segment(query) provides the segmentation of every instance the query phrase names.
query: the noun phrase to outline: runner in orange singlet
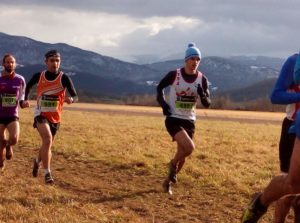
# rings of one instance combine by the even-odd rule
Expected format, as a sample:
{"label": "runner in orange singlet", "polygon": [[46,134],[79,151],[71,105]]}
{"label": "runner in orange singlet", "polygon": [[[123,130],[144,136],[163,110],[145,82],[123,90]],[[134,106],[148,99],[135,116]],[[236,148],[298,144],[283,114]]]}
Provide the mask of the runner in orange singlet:
{"label": "runner in orange singlet", "polygon": [[[39,163],[42,162],[45,173],[45,183],[50,184],[54,182],[50,169],[51,157],[52,156],[51,149],[55,135],[60,126],[63,103],[65,102],[69,104],[76,102],[78,99],[76,91],[69,76],[59,70],[61,59],[60,54],[55,50],[51,50],[45,54],[45,62],[48,70],[34,74],[33,76],[26,86],[24,106],[29,107],[28,96],[32,87],[37,83],[37,104],[35,110],[33,126],[38,130],[42,140],[42,144],[39,150],[38,157],[34,159],[32,174],[36,178],[38,175]],[[66,88],[71,96],[66,98]]]}

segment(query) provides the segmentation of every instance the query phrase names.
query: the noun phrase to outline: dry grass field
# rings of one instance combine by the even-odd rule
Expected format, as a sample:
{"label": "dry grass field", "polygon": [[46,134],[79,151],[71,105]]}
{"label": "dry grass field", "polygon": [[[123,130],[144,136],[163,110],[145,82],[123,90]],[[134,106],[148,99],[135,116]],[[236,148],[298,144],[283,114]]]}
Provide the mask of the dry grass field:
{"label": "dry grass field", "polygon": [[[159,108],[84,104],[75,104],[70,106],[66,105],[61,126],[54,144],[52,170],[55,181],[54,186],[45,185],[42,172],[37,179],[31,176],[32,159],[36,154],[40,141],[37,131],[32,128],[33,109],[22,110],[20,114],[21,134],[19,144],[15,148],[14,159],[6,162],[6,168],[0,175],[0,222],[48,223],[65,222],[98,222],[121,223],[125,222],[140,223],[183,223],[187,222],[208,223],[238,223],[242,212],[253,193],[264,188],[274,174],[279,173],[278,154],[278,142],[280,130],[280,124],[284,114],[276,113],[243,112],[199,110],[195,138],[196,150],[188,160],[173,191],[173,196],[163,193],[161,184],[167,172],[167,164],[175,150],[175,145],[165,130],[163,117]],[[261,222],[272,222],[273,206]]]}

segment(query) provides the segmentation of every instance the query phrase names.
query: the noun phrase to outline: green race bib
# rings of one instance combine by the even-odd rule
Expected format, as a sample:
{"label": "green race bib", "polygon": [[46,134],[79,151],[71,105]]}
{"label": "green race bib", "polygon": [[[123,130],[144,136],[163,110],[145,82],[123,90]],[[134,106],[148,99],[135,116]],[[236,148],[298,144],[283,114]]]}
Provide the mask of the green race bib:
{"label": "green race bib", "polygon": [[176,101],[175,104],[176,108],[178,109],[191,110],[193,108],[194,104],[193,102],[188,102]]}
{"label": "green race bib", "polygon": [[196,97],[194,96],[178,96],[176,101],[175,102],[175,106],[177,109],[184,110],[189,110],[193,109],[196,103]]}
{"label": "green race bib", "polygon": [[58,108],[58,97],[44,96],[43,95],[40,101],[40,108],[42,112],[56,112]]}
{"label": "green race bib", "polygon": [[16,95],[2,95],[2,107],[15,107],[17,104],[17,100]]}

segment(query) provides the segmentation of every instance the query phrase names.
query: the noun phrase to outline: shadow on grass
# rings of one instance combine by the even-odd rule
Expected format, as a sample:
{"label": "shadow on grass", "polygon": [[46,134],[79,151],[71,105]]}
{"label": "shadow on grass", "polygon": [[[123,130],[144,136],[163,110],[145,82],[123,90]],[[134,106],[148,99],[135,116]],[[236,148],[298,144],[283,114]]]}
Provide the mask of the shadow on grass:
{"label": "shadow on grass", "polygon": [[113,164],[106,161],[99,160],[95,161],[79,160],[74,161],[62,161],[68,163],[63,170],[58,170],[63,174],[68,169],[76,169],[77,176],[70,174],[68,175],[73,177],[58,178],[55,182],[55,186],[64,190],[72,196],[76,197],[75,199],[81,202],[94,203],[117,202],[138,197],[145,197],[149,194],[158,193],[163,193],[163,191],[156,188],[156,183],[159,179],[151,173],[146,164],[140,162],[126,163],[121,163]]}
{"label": "shadow on grass", "polygon": [[78,200],[82,202],[95,203],[102,203],[114,201],[119,202],[119,201],[123,201],[125,199],[129,199],[139,197],[145,197],[145,195],[150,194],[157,193],[161,193],[163,192],[156,189],[152,189],[136,191],[131,191],[125,194],[122,190],[118,193],[117,191],[112,191],[108,193],[102,192],[100,187],[94,188],[90,187],[85,189],[80,188],[77,186],[60,180],[55,182],[56,186],[71,193],[78,196]]}

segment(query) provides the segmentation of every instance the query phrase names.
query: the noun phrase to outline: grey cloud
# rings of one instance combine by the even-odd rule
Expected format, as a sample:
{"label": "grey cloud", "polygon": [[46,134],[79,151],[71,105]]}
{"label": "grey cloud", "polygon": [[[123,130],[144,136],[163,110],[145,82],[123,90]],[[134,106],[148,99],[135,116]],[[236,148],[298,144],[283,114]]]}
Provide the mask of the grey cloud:
{"label": "grey cloud", "polygon": [[218,23],[201,25],[189,32],[183,32],[175,27],[172,29],[162,31],[154,36],[149,36],[145,30],[140,30],[132,33],[123,38],[120,47],[121,51],[128,52],[134,52],[138,54],[160,55],[162,57],[166,57],[171,54],[183,55],[187,42],[194,41],[201,50],[204,56],[209,56],[216,55],[221,56],[244,55],[262,55],[269,56],[284,57],[299,50],[298,37],[299,31],[295,30],[298,34],[290,36],[289,27],[282,27],[280,31],[275,27],[270,27],[263,25],[254,25],[248,26],[243,22],[232,22],[229,24],[225,25],[221,22]]}
{"label": "grey cloud", "polygon": [[300,14],[299,16],[300,1],[294,0],[287,0],[283,1],[275,0],[252,0],[248,1],[234,0],[229,1],[219,0],[189,0],[188,2],[183,0],[120,0],[65,0],[42,0],[17,0],[13,1],[9,0],[2,0],[0,4],[4,7],[7,5],[13,5],[26,7],[47,6],[70,9],[89,12],[102,12],[116,14],[126,15],[133,18],[146,18],[156,16],[166,17],[173,16],[177,16],[192,17],[200,19],[205,22],[209,23],[216,22],[229,23],[233,21],[242,21],[252,26],[252,24],[264,24],[270,26],[284,26],[288,25],[295,28],[299,25],[295,21],[299,21]]}
{"label": "grey cloud", "polygon": [[266,18],[265,13],[273,12],[274,16],[280,17],[280,15],[289,12],[297,13],[297,8],[299,10],[300,2],[293,0],[287,0],[283,1],[275,0],[252,0],[248,1],[234,0],[229,1],[219,0],[191,0],[187,1],[181,0],[167,0],[163,1],[159,0],[81,0],[42,0],[44,1],[36,0],[2,0],[1,4],[25,6],[31,5],[32,6],[54,6],[86,11],[98,11],[119,14],[124,14],[135,17],[164,16],[172,16],[177,15],[198,17],[217,18],[225,17],[234,18],[239,18],[241,19],[249,17],[263,16]]}
{"label": "grey cloud", "polygon": [[209,55],[240,55],[238,54],[266,55],[284,57],[291,53],[299,50],[298,37],[300,33],[297,22],[300,21],[300,15],[298,11],[300,7],[300,1],[294,0],[251,0],[247,1],[237,0],[191,0],[187,1],[179,0],[72,0],[16,0],[14,1],[2,0],[0,4],[2,9],[6,6],[31,7],[33,8],[37,6],[50,7],[53,11],[53,7],[71,9],[78,11],[93,12],[105,12],[111,14],[126,15],[131,18],[141,21],[143,19],[155,16],[165,17],[174,16],[180,16],[196,18],[202,21],[194,30],[182,30],[176,27],[170,29],[164,30],[153,36],[149,36],[149,31],[145,29],[139,29],[122,37],[119,48],[108,48],[98,45],[93,46],[98,53],[105,49],[115,55],[130,55],[143,54],[167,56],[167,54],[179,54],[185,50],[187,42],[194,41],[199,45],[204,56]]}

